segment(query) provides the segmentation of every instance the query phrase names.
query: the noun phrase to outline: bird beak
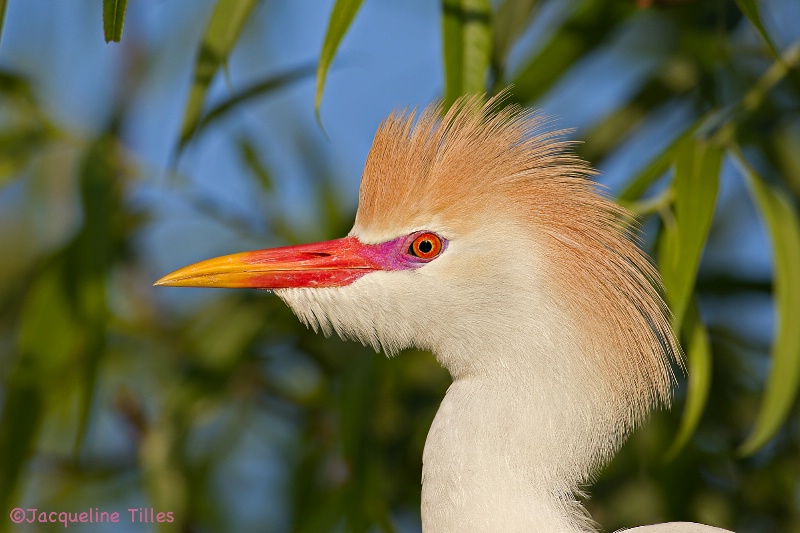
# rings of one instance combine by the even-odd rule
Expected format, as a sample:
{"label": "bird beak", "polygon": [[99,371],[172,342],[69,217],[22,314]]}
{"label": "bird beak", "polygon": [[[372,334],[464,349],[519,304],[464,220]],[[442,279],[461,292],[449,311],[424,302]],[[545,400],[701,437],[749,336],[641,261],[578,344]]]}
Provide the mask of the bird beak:
{"label": "bird beak", "polygon": [[363,244],[354,236],[330,241],[240,253],[210,259],[181,268],[159,279],[154,285],[162,286],[276,289],[308,287],[334,287],[348,285],[368,272],[385,269],[379,262],[379,255],[373,246]]}

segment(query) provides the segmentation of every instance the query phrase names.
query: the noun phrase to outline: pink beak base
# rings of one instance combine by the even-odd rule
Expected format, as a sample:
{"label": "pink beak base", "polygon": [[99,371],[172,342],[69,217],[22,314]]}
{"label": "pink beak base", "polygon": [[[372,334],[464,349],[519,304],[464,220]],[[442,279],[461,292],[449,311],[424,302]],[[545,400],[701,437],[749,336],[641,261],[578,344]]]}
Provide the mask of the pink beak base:
{"label": "pink beak base", "polygon": [[330,241],[232,254],[203,261],[179,269],[159,279],[154,285],[161,286],[275,289],[310,287],[337,287],[347,285],[369,272],[391,268],[385,261],[380,246],[362,244],[355,236]]}

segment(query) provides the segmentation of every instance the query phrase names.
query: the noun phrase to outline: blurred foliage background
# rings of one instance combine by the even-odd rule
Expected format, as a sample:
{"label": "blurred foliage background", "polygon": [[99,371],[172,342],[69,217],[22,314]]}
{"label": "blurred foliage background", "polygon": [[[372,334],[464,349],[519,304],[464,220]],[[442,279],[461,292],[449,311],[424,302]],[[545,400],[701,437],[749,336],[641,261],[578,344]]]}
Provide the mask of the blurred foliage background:
{"label": "blurred foliage background", "polygon": [[[427,430],[450,379],[429,354],[409,351],[390,361],[356,344],[308,333],[276,297],[254,291],[154,290],[151,282],[171,269],[221,253],[342,236],[354,220],[359,170],[378,122],[392,109],[512,86],[508,102],[541,108],[575,131],[576,150],[598,168],[612,195],[642,216],[645,246],[657,260],[687,353],[690,378],[681,378],[673,411],[656,413],[599,475],[586,505],[605,531],[666,520],[695,520],[743,532],[800,532],[800,418],[796,402],[800,373],[800,71],[800,4],[795,0],[450,0],[378,1],[173,0],[70,2],[0,0],[0,370],[0,531],[63,530],[63,524],[14,525],[7,517],[13,507],[58,511],[117,510],[124,520],[113,531],[419,531],[421,454]],[[129,524],[127,508],[173,512],[172,524]],[[98,524],[69,524],[70,531],[106,531]]]}

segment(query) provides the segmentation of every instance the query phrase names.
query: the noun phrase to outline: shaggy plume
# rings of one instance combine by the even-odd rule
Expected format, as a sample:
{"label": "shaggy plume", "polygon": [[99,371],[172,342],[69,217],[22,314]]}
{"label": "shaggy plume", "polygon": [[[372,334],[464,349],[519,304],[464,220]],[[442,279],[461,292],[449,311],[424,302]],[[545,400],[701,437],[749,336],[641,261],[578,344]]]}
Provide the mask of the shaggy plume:
{"label": "shaggy plume", "polygon": [[554,293],[560,295],[586,340],[622,406],[631,411],[633,423],[656,403],[669,404],[673,380],[671,362],[681,365],[681,353],[670,326],[668,310],[658,292],[659,275],[634,242],[634,221],[630,213],[604,196],[590,177],[596,172],[571,152],[562,131],[546,131],[547,123],[539,115],[512,105],[499,109],[502,94],[486,103],[479,96],[460,99],[442,118],[440,106],[430,106],[417,116],[416,112],[392,114],[379,128],[364,169],[354,234],[389,234],[396,227],[426,227],[432,221],[456,221],[463,232],[473,231],[489,218],[515,220],[543,249],[547,264],[555,275],[548,276]]}

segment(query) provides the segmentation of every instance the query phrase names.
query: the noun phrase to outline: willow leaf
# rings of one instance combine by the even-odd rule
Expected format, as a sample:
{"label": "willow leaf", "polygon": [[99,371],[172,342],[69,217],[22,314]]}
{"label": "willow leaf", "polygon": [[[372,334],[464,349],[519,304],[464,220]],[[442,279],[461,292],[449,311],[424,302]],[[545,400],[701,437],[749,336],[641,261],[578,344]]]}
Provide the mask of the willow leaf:
{"label": "willow leaf", "polygon": [[297,81],[303,80],[312,75],[316,67],[312,64],[293,68],[266,78],[232,94],[221,102],[215,105],[205,113],[192,134],[196,136],[208,126],[227,115],[232,110],[244,103],[281,89]]}
{"label": "willow leaf", "polygon": [[611,36],[621,20],[619,10],[609,8],[608,4],[591,0],[570,3],[571,14],[554,33],[552,37],[520,70],[512,80],[514,98],[518,103],[527,104],[544,95],[573,65],[598,47]]}
{"label": "willow leaf", "polygon": [[673,314],[673,330],[680,332],[683,318],[693,290],[701,256],[712,222],[718,189],[723,150],[703,140],[688,137],[682,140],[676,148],[675,157],[675,177],[673,181],[675,221],[674,226],[666,228],[659,255],[659,264],[663,279],[666,297]]}
{"label": "willow leaf", "polygon": [[653,183],[669,169],[670,165],[674,158],[675,147],[684,136],[682,136],[661,152],[634,176],[627,184],[618,197],[618,201],[624,205],[631,204],[643,195]]}
{"label": "willow leaf", "polygon": [[79,332],[64,289],[64,279],[60,268],[52,267],[45,270],[37,277],[28,293],[21,314],[17,346],[19,355],[10,372],[4,392],[3,404],[0,410],[0,454],[5,463],[0,472],[0,504],[9,509],[18,490],[20,479],[29,458],[34,451],[35,441],[45,415],[47,397],[63,380],[70,361],[70,357],[79,342]]}
{"label": "willow leaf", "polygon": [[696,305],[691,305],[688,310],[684,327],[688,340],[687,361],[687,393],[679,429],[675,439],[666,453],[667,460],[674,458],[683,448],[694,433],[699,423],[707,401],[711,383],[712,361],[712,355],[708,332],[700,317]]}
{"label": "willow leaf", "polygon": [[540,0],[504,0],[497,9],[493,22],[492,64],[498,74],[502,74],[510,51],[513,46],[530,22],[534,13],[540,4]]}
{"label": "willow leaf", "polygon": [[117,229],[127,224],[124,218],[122,178],[124,174],[124,167],[120,158],[118,146],[111,135],[103,135],[89,146],[79,167],[83,225],[65,252],[67,276],[73,286],[70,293],[72,299],[71,306],[76,312],[82,331],[81,367],[82,371],[82,400],[80,406],[76,450],[80,448],[88,430],[99,370],[107,350],[107,332],[109,313],[107,306],[107,277],[125,244]]}
{"label": "willow leaf", "polygon": [[7,4],[7,0],[0,0],[0,44],[2,41],[2,35],[6,9]]}
{"label": "willow leaf", "polygon": [[800,321],[800,220],[789,199],[781,192],[767,185],[754,169],[748,163],[737,149],[733,154],[744,176],[757,207],[765,221],[773,249],[773,279],[777,324],[771,352],[772,363],[763,398],[754,428],[739,450],[744,455],[751,455],[767,443],[787,419],[800,387],[800,330],[797,326]]}
{"label": "willow leaf", "polygon": [[623,204],[630,203],[640,198],[657,179],[661,176],[669,169],[670,165],[675,159],[678,147],[689,138],[695,134],[703,122],[703,117],[695,122],[671,142],[667,148],[663,150],[632,178],[625,187],[619,196],[619,202]]}
{"label": "willow leaf", "polygon": [[237,143],[240,156],[246,166],[256,178],[263,191],[270,191],[274,190],[273,180],[270,173],[261,161],[259,157],[257,148],[246,138],[242,138]]}
{"label": "willow leaf", "polygon": [[127,4],[127,0],[103,0],[103,17],[104,35],[106,43],[113,41],[117,42],[121,41]]}
{"label": "willow leaf", "polygon": [[758,6],[757,0],[735,0],[737,5],[741,11],[758,32],[767,44],[771,52],[774,56],[779,58],[780,55],[777,49],[763,24]]}
{"label": "willow leaf", "polygon": [[29,457],[33,450],[35,439],[44,416],[44,392],[41,387],[30,381],[18,380],[18,371],[9,376],[4,392],[4,400],[0,414],[0,450],[5,464],[0,473],[0,505],[9,509],[18,493],[19,480]]}
{"label": "willow leaf", "polygon": [[226,60],[237,41],[245,24],[257,2],[253,0],[218,0],[205,33],[198,50],[194,73],[193,84],[187,101],[183,123],[181,130],[179,147],[183,147],[194,132],[200,120],[207,90],[217,71]]}
{"label": "willow leaf", "polygon": [[315,111],[318,121],[322,97],[329,68],[340,44],[362,4],[363,0],[337,0],[331,13],[317,69],[317,76],[315,94]]}
{"label": "willow leaf", "polygon": [[38,127],[29,128],[23,127],[19,129],[0,130],[0,187],[13,178],[19,176],[20,172],[27,166],[31,159],[48,139],[48,132]]}
{"label": "willow leaf", "polygon": [[490,60],[492,42],[491,37],[491,8],[489,0],[443,0],[442,9],[445,76],[445,106],[449,107],[462,94],[485,92],[486,75]]}

